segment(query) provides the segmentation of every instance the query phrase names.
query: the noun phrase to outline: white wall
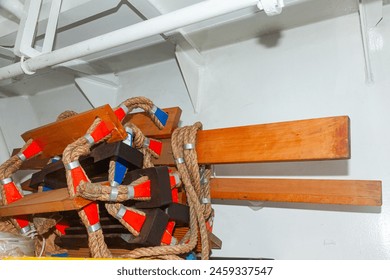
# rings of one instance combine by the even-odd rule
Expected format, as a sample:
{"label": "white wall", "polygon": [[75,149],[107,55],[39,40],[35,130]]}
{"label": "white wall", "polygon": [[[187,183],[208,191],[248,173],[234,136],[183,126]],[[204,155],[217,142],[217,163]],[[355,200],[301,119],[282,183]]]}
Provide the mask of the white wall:
{"label": "white wall", "polygon": [[27,131],[35,128],[41,125],[55,121],[58,115],[65,110],[73,110],[77,112],[82,112],[92,108],[88,101],[74,85],[70,85],[43,92],[33,96],[24,96],[5,98],[0,98],[0,127],[1,131],[0,138],[0,162],[7,160],[13,149],[22,147],[24,142],[20,135]]}
{"label": "white wall", "polygon": [[[383,180],[383,205],[382,209],[352,208],[345,207],[340,211],[329,211],[332,207],[311,207],[307,205],[297,205],[297,209],[291,209],[291,204],[272,204],[256,212],[244,207],[230,206],[217,208],[216,230],[224,241],[224,250],[215,254],[261,256],[282,259],[338,259],[365,259],[390,258],[389,233],[390,229],[389,186],[389,132],[387,128],[390,118],[387,107],[390,100],[388,90],[390,83],[385,77],[389,70],[390,50],[388,46],[390,30],[389,22],[390,10],[386,7],[385,17],[378,31],[383,38],[385,48],[374,55],[374,66],[375,84],[370,86],[365,83],[364,63],[358,18],[356,14],[295,29],[219,49],[207,52],[207,58],[214,83],[209,86],[205,104],[221,104],[216,112],[212,106],[203,107],[201,114],[207,117],[207,126],[213,127],[278,121],[336,115],[349,115],[351,119],[352,158],[344,167],[337,163],[344,171],[331,173],[333,162],[320,163],[325,168],[309,171],[311,164],[299,164],[298,173],[331,178],[376,179]],[[250,166],[250,175],[267,175],[262,171],[264,167],[276,175],[291,175],[290,168],[295,168],[293,163]],[[231,167],[217,169],[217,175],[224,175],[233,172],[240,176],[242,168],[235,169]],[[222,112],[237,112],[237,116],[230,114],[221,119]],[[241,237],[239,245],[233,241]],[[245,219],[248,223],[236,223]]]}
{"label": "white wall", "polygon": [[9,156],[14,148],[19,148],[23,146],[24,142],[20,135],[26,131],[38,126],[38,120],[32,107],[29,101],[28,97],[21,96],[23,97],[4,98],[0,100],[0,128],[2,132],[2,138],[0,135],[1,148],[0,157],[0,161],[3,162],[8,159]]}
{"label": "white wall", "polygon": [[91,105],[78,88],[73,84],[61,87],[51,90],[43,92],[29,98],[31,104],[34,109],[37,116],[40,124],[45,124],[50,123],[55,121],[59,114],[66,110],[72,110],[78,113],[91,109],[93,107]]}
{"label": "white wall", "polygon": [[[375,82],[372,86],[365,83],[364,63],[358,18],[356,14],[297,28],[204,52],[210,81],[201,97],[200,113],[194,114],[175,60],[166,61],[118,74],[122,83],[119,101],[128,97],[143,95],[152,99],[161,107],[180,106],[183,110],[182,124],[190,124],[198,120],[203,121],[204,129],[337,115],[349,115],[351,119],[352,159],[347,161],[330,161],[309,163],[253,164],[244,169],[240,165],[216,166],[216,175],[232,175],[330,178],[373,179],[383,180],[383,206],[379,208],[320,206],[300,204],[264,204],[262,209],[254,211],[243,203],[228,203],[216,205],[215,232],[223,241],[223,249],[214,251],[214,256],[249,257],[266,257],[280,259],[390,259],[390,253],[390,140],[389,126],[390,116],[388,112],[390,80],[386,79],[390,69],[390,8],[385,6],[385,17],[377,30],[383,41],[383,49],[374,54],[373,61]],[[69,94],[75,89],[71,85],[52,95],[49,91],[30,100],[40,123],[52,120],[62,110],[88,108],[88,104],[79,93]]]}
{"label": "white wall", "polygon": [[348,115],[351,119],[352,160],[305,163],[295,163],[251,164],[244,170],[242,165],[230,165],[226,167],[216,167],[216,175],[287,176],[322,178],[377,179],[383,181],[383,204],[382,208],[322,206],[299,204],[265,204],[261,210],[255,211],[241,203],[232,202],[228,205],[216,205],[215,232],[223,241],[223,249],[214,251],[215,256],[268,257],[279,259],[390,259],[390,178],[389,174],[390,166],[390,133],[387,128],[390,121],[388,110],[390,80],[385,78],[390,70],[390,50],[389,44],[390,24],[390,8],[385,6],[385,17],[377,30],[383,41],[384,48],[373,55],[373,61],[375,82],[372,86],[365,83],[365,70],[359,23],[357,14],[318,23],[211,50],[205,54],[210,82],[201,97],[201,108],[199,114],[193,114],[183,83],[173,61],[161,63],[122,73],[121,78],[125,83],[123,97],[145,95],[164,107],[178,105],[183,107],[183,124],[190,124],[197,120],[202,121],[205,129],[250,124],[338,115]]}

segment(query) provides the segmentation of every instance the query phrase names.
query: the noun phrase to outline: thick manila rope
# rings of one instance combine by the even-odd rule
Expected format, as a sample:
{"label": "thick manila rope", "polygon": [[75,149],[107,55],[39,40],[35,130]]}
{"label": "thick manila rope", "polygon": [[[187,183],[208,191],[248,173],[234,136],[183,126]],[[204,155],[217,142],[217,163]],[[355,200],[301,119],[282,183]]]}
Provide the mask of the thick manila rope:
{"label": "thick manila rope", "polygon": [[[69,165],[70,163],[78,160],[80,156],[84,155],[88,155],[90,152],[90,144],[87,139],[83,136],[78,139],[74,142],[68,145],[64,150],[62,160],[65,166]],[[104,240],[102,229],[101,228],[95,231],[88,231],[88,242],[92,258],[108,258],[113,257],[107,246]],[[75,188],[77,189],[78,186],[74,186],[72,177],[71,170],[66,170],[66,174],[68,189],[71,198],[76,195]],[[90,223],[84,207],[80,210],[77,211],[83,223],[87,229],[92,225]],[[86,133],[89,134],[100,124],[101,120],[97,117]],[[111,136],[110,134],[97,142],[104,141]],[[84,171],[82,170],[87,181],[90,181]]]}

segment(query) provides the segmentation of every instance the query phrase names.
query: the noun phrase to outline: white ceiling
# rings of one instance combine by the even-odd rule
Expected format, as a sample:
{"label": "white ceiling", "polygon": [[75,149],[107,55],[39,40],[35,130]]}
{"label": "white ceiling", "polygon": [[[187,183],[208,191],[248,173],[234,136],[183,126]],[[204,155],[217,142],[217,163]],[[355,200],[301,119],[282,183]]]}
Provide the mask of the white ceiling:
{"label": "white ceiling", "polygon": [[[358,0],[285,0],[286,5],[281,15],[270,17],[254,8],[243,10],[184,28],[184,32],[188,34],[199,50],[204,51],[214,48],[261,36],[344,15],[357,12],[358,8]],[[63,0],[55,44],[55,49],[70,45],[141,21],[157,13],[165,13],[200,2],[200,0],[121,0]],[[93,61],[93,65],[103,72],[119,72],[164,60],[174,58],[174,46],[171,41],[161,36],[153,37],[83,58],[88,61]],[[0,82],[0,90],[4,97],[21,94],[33,94],[46,89],[73,83],[73,75],[69,73],[63,73],[58,70],[39,70],[39,74],[31,77],[21,77],[14,79]],[[0,47],[0,67],[13,63],[15,59],[11,51],[5,48],[12,48],[15,41],[18,25],[18,19],[5,11],[0,9]],[[50,0],[44,0],[38,26],[36,46],[41,45],[49,9]],[[142,7],[139,12],[133,6]],[[29,85],[35,80],[34,86]],[[385,0],[385,4],[390,1]]]}

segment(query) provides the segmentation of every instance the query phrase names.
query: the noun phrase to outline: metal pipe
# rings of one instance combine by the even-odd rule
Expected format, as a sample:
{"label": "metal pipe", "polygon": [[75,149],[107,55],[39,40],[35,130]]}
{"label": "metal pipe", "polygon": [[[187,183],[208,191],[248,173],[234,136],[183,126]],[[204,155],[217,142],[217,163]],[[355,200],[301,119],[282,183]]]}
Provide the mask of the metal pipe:
{"label": "metal pipe", "polygon": [[0,0],[0,7],[4,8],[6,10],[17,17],[19,19],[21,19],[23,12],[24,7],[22,3],[21,3],[17,0]]}
{"label": "metal pipe", "polygon": [[93,38],[48,53],[42,54],[24,61],[22,66],[20,62],[0,68],[0,80],[13,77],[28,72],[32,72],[36,70],[62,63],[88,55],[142,39],[170,31],[195,23],[225,14],[256,5],[259,0],[208,0],[147,20],[94,38]]}

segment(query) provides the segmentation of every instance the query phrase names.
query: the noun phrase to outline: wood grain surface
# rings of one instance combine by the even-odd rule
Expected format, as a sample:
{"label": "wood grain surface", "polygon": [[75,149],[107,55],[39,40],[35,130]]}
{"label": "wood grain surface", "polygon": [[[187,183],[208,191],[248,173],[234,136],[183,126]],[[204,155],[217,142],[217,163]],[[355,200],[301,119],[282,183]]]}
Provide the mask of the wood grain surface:
{"label": "wood grain surface", "polygon": [[[236,127],[199,131],[197,137],[196,148],[199,164],[205,164],[249,163],[264,162],[303,161],[314,160],[345,159],[350,158],[350,151],[349,118],[346,116],[333,117],[265,124]],[[163,140],[163,152],[159,159],[154,163],[160,165],[174,165],[172,152],[169,140]]]}
{"label": "wood grain surface", "polygon": [[112,136],[107,142],[115,142],[123,139],[128,135],[109,105],[106,105],[89,111],[75,115],[66,119],[54,122],[23,133],[22,137],[26,142],[30,139],[34,139],[43,148],[42,157],[47,158],[52,157],[57,155],[61,155],[66,146],[83,136],[96,118],[98,117],[105,122],[108,129],[112,131]]}
{"label": "wood grain surface", "polygon": [[232,178],[213,178],[211,181],[211,197],[215,199],[240,200],[256,200],[261,201],[284,202],[309,203],[324,204],[354,205],[359,206],[382,206],[382,186],[381,181],[359,180],[332,180],[310,179],[262,179]]}

